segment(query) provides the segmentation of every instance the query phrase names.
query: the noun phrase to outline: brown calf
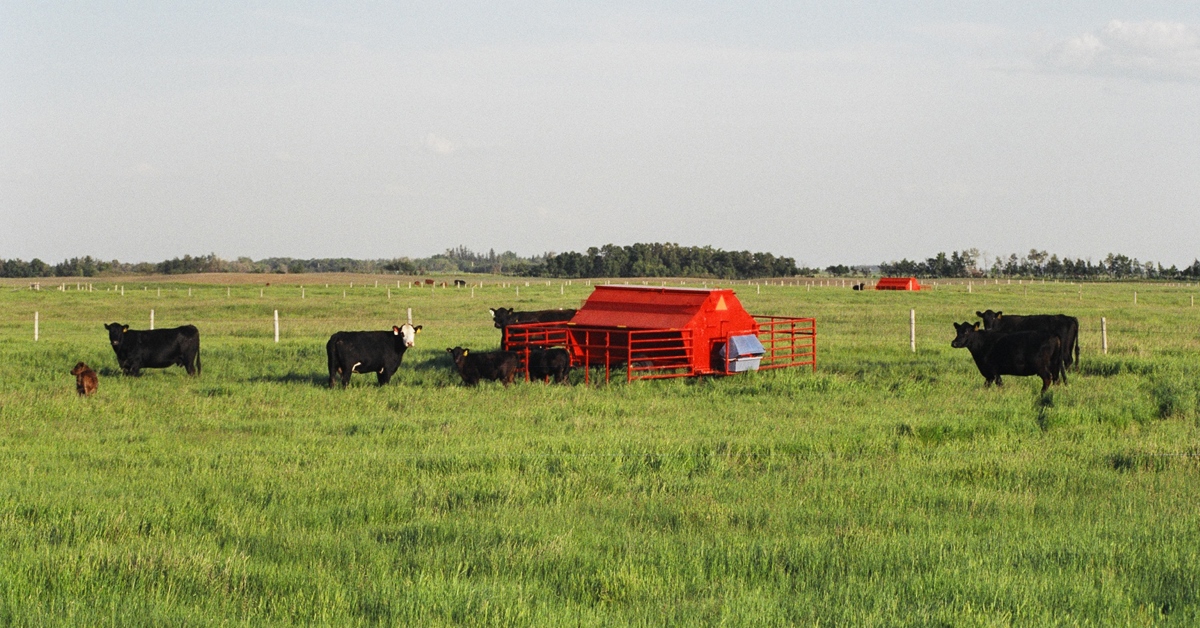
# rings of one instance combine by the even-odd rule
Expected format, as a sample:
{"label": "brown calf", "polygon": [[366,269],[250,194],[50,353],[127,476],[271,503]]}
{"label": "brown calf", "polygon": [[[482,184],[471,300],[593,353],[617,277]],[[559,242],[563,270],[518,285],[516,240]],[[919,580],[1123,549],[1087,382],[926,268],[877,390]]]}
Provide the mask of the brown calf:
{"label": "brown calf", "polygon": [[95,371],[90,368],[84,362],[80,362],[71,370],[71,374],[76,376],[76,383],[77,393],[83,396],[87,396],[96,392],[98,385],[98,377]]}

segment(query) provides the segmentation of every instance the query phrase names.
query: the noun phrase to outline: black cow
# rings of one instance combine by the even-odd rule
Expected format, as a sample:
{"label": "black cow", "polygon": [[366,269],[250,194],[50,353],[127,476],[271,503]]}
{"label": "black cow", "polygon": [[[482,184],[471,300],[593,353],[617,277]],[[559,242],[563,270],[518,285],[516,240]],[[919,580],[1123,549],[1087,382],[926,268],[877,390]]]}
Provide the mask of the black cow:
{"label": "black cow", "polygon": [[546,380],[551,377],[555,383],[567,383],[571,364],[570,353],[564,348],[552,348],[550,349],[534,349],[529,351],[527,369],[531,380]]}
{"label": "black cow", "polygon": [[982,319],[985,330],[1006,332],[1029,331],[1040,331],[1053,333],[1059,337],[1062,345],[1064,368],[1070,368],[1073,364],[1078,371],[1079,349],[1078,339],[1079,329],[1079,321],[1074,317],[1061,314],[1053,315],[1005,315],[1001,312],[989,310],[975,314]]}
{"label": "black cow", "polygon": [[577,311],[573,309],[564,309],[529,311],[515,311],[511,308],[502,308],[490,309],[494,322],[494,326],[498,329],[503,329],[509,325],[516,324],[553,322],[570,321]]}
{"label": "black cow", "polygon": [[126,325],[114,323],[104,325],[108,331],[111,344],[117,357],[119,366],[124,374],[139,377],[141,368],[165,368],[175,365],[183,366],[189,375],[197,375],[201,374],[200,345],[199,330],[191,324],[175,328],[151,330],[132,330]]}
{"label": "black cow", "polygon": [[414,327],[409,323],[399,327],[393,326],[392,331],[340,331],[332,335],[326,344],[330,388],[334,387],[339,377],[343,388],[348,385],[353,373],[376,373],[379,385],[387,384],[400,365],[406,350],[414,345],[416,335],[423,327],[419,325]]}
{"label": "black cow", "polygon": [[464,280],[459,279],[455,279],[454,284],[456,288],[461,287],[466,287],[468,283]]}
{"label": "black cow", "polygon": [[955,348],[968,348],[980,372],[985,378],[987,387],[995,382],[997,386],[1002,385],[1001,375],[1026,376],[1039,375],[1043,382],[1042,394],[1046,391],[1052,382],[1058,382],[1061,374],[1062,382],[1066,384],[1066,376],[1062,360],[1061,340],[1057,335],[1047,332],[1011,332],[979,331],[979,324],[963,323],[954,323],[957,334],[950,345]]}
{"label": "black cow", "polygon": [[453,360],[456,368],[462,378],[465,385],[474,386],[482,379],[501,381],[506,386],[512,382],[519,367],[519,357],[517,353],[509,351],[473,352],[461,347],[447,348]]}

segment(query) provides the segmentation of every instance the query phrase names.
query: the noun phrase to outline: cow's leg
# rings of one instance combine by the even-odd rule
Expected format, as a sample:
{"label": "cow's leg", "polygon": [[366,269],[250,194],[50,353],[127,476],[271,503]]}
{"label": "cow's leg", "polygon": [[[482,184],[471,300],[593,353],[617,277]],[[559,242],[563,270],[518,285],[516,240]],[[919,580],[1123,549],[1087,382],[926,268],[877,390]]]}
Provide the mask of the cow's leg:
{"label": "cow's leg", "polygon": [[1053,378],[1049,370],[1044,370],[1039,374],[1043,382],[1043,386],[1041,390],[1041,394],[1045,394],[1049,387]]}
{"label": "cow's leg", "polygon": [[341,387],[344,388],[348,387],[351,378],[352,370],[344,368],[339,368],[339,372],[341,373]]}
{"label": "cow's leg", "polygon": [[377,380],[379,385],[382,386],[388,384],[393,373],[385,367],[377,373]]}
{"label": "cow's leg", "polygon": [[194,376],[197,374],[197,370],[192,361],[184,358],[181,364],[184,366],[185,370],[189,376]]}

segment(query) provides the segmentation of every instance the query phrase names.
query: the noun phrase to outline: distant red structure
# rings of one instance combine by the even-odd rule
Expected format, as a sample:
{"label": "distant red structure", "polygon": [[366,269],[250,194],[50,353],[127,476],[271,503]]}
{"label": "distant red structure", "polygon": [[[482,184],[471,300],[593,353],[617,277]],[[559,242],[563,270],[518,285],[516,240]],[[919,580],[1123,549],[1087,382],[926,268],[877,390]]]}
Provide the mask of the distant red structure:
{"label": "distant red structure", "polygon": [[564,346],[570,353],[573,366],[603,367],[607,382],[614,367],[626,366],[626,380],[729,374],[751,370],[816,365],[816,334],[815,319],[750,315],[730,289],[695,289],[635,286],[598,286],[570,322],[511,325],[506,328],[502,348],[527,355],[530,349]]}
{"label": "distant red structure", "polygon": [[918,281],[915,277],[884,277],[879,280],[875,287],[876,290],[899,290],[918,291],[922,289]]}

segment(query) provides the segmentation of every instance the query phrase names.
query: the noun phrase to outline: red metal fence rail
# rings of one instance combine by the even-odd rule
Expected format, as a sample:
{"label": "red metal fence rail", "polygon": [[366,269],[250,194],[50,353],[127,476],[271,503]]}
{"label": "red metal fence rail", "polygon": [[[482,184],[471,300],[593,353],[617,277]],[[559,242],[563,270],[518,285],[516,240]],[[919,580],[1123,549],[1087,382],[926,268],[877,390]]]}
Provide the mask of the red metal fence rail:
{"label": "red metal fence rail", "polygon": [[[590,383],[593,367],[603,368],[603,380],[608,383],[615,369],[625,368],[627,381],[670,378],[724,373],[713,368],[701,369],[696,367],[695,351],[705,349],[695,347],[693,331],[689,329],[635,329],[584,326],[560,322],[511,325],[504,330],[503,349],[517,352],[521,357],[521,367],[528,380],[528,359],[530,351],[558,347],[566,348],[570,354],[572,367],[584,367],[584,383]],[[754,316],[759,328],[757,335],[765,350],[759,369],[807,366],[816,369],[816,319],[767,316]]]}

